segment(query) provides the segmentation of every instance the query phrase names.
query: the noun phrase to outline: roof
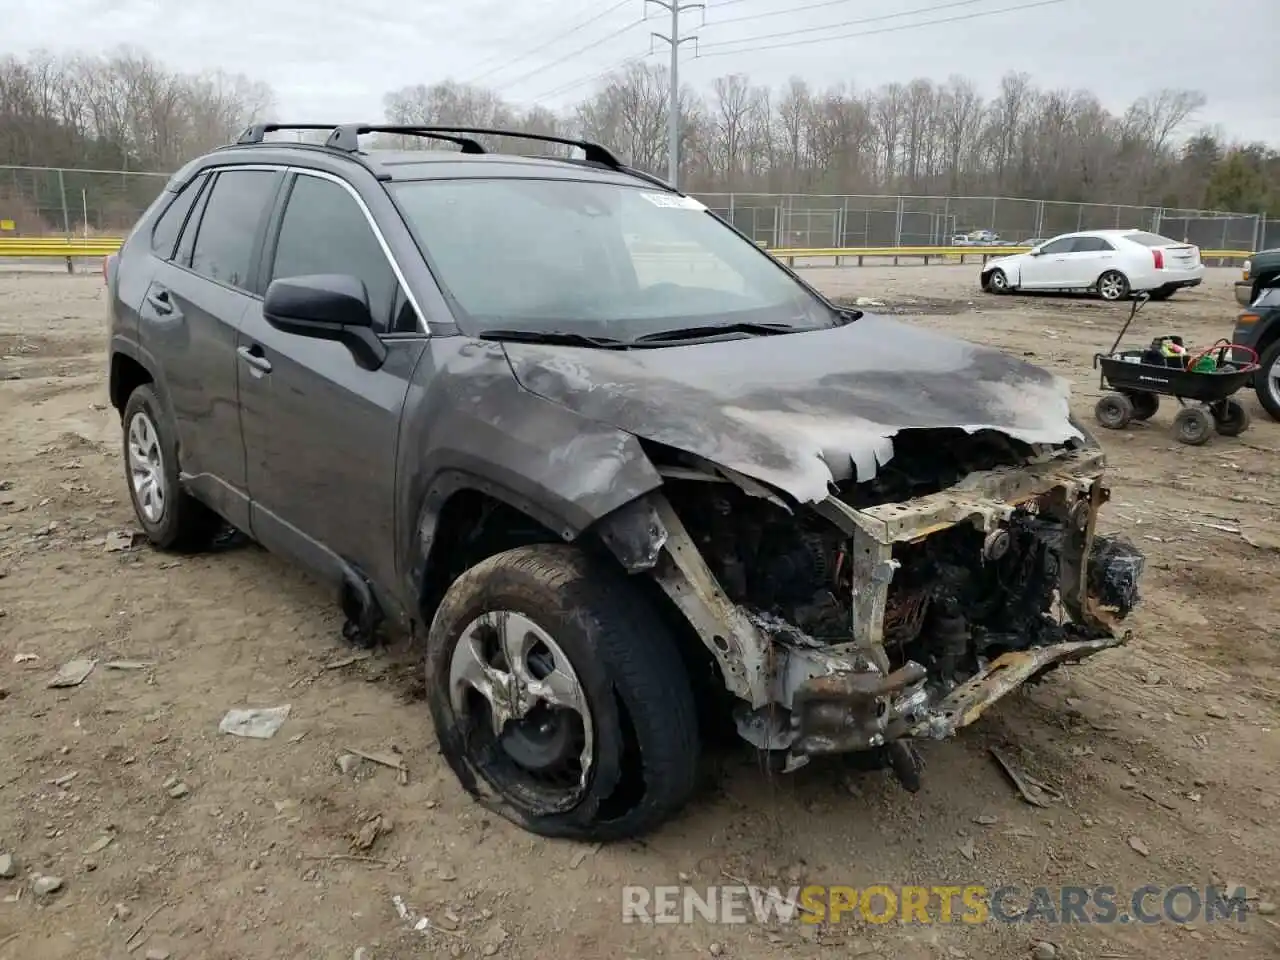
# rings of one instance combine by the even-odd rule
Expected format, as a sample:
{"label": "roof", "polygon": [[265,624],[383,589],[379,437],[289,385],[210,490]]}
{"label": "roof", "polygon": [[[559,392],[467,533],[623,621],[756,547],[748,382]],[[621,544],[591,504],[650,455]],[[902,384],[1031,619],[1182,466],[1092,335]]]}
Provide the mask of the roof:
{"label": "roof", "polygon": [[[627,167],[609,149],[594,142],[544,134],[499,129],[426,125],[407,126],[358,124],[261,124],[248,127],[235,143],[218,149],[211,155],[227,162],[288,162],[333,171],[354,161],[383,180],[457,179],[471,177],[520,177],[589,179],[634,185],[638,180],[671,192],[675,188],[653,175]],[[476,136],[522,139],[581,150],[582,159],[488,152]],[[366,150],[359,144],[359,137],[371,133],[387,133],[420,138],[424,145],[450,141],[461,149],[389,150]],[[307,130],[328,132],[324,144],[266,140],[266,134],[282,130]]]}

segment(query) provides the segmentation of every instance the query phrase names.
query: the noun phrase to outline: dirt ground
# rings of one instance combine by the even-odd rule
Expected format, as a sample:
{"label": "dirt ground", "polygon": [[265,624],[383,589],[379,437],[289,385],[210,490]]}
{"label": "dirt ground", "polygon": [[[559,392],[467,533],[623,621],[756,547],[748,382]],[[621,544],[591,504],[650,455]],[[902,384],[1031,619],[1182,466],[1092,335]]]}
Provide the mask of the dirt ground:
{"label": "dirt ground", "polygon": [[[1033,691],[1012,696],[954,741],[925,745],[924,789],[912,797],[882,772],[857,774],[831,763],[771,777],[744,751],[711,754],[702,791],[680,819],[643,842],[596,848],[536,839],[471,803],[438,756],[408,639],[362,661],[341,645],[336,597],[253,545],[179,559],[114,536],[133,529],[119,452],[119,427],[105,400],[104,295],[99,276],[4,275],[0,277],[0,875],[10,854],[13,877],[0,880],[0,958],[304,958],[498,956],[514,960],[685,957],[1025,958],[1042,939],[1039,955],[1069,958],[1257,958],[1280,955],[1280,789],[1280,556],[1278,538],[1280,428],[1245,394],[1255,424],[1245,436],[1190,449],[1171,440],[1168,405],[1149,424],[1099,436],[1111,458],[1114,493],[1102,529],[1128,531],[1149,557],[1132,644],[1056,674]],[[623,885],[753,883],[1081,885],[1246,885],[1252,909],[1246,922],[1086,925],[1011,924],[651,925],[621,923]],[[1114,338],[1125,308],[1082,298],[982,296],[975,266],[817,269],[807,274],[829,292],[873,298],[917,322],[1019,353],[1072,381],[1077,413],[1090,425],[1098,387],[1089,356]],[[1205,287],[1145,308],[1133,343],[1170,331],[1205,345],[1231,332],[1233,270],[1213,270]],[[275,738],[255,741],[218,733],[228,708],[285,705],[292,713]],[[1043,809],[1022,801],[988,754],[995,745],[1064,798]],[[98,658],[98,666],[79,687],[49,688],[55,668],[76,656]],[[400,760],[409,776],[369,761],[336,763],[354,750]],[[42,897],[32,889],[42,876],[62,879],[61,889]]]}

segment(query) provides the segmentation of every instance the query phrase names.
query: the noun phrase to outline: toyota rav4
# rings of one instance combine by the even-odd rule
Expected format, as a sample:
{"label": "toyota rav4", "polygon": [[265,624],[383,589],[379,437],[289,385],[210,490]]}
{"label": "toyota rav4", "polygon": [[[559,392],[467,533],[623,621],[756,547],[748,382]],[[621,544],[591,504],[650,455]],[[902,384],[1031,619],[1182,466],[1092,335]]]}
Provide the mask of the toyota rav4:
{"label": "toyota rav4", "polygon": [[[915,789],[921,770],[913,742],[953,735],[1006,693],[1056,667],[1125,642],[1120,622],[1135,604],[1143,557],[1127,542],[1094,532],[1107,492],[1102,451],[1070,414],[1065,383],[1015,357],[833,303],[694,199],[621,163],[601,145],[495,130],[335,126],[322,146],[272,141],[263,125],[177,172],[108,265],[111,401],[121,417],[128,490],[144,533],[160,549],[197,550],[227,524],[332,583],[345,612],[348,641],[371,644],[384,622],[424,630],[427,698],[441,751],[463,786],[482,802],[535,833],[605,840],[644,833],[678,810],[694,789],[702,733],[721,720],[785,771],[821,755],[860,752]],[[529,157],[486,152],[487,135],[541,140],[564,155]],[[437,150],[365,150],[360,137],[381,132],[423,139]]]}

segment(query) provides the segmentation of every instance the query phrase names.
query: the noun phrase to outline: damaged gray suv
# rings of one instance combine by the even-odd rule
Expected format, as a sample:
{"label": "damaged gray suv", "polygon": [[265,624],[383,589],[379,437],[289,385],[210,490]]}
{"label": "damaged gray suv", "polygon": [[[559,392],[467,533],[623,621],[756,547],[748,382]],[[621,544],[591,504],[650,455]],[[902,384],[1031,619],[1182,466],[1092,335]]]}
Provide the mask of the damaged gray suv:
{"label": "damaged gray suv", "polygon": [[[489,807],[538,834],[605,840],[644,833],[677,811],[693,792],[703,734],[723,722],[785,771],[821,755],[857,753],[917,789],[921,767],[912,743],[953,735],[1006,693],[1060,665],[1126,642],[1120,623],[1136,602],[1143,557],[1128,543],[1094,533],[1107,494],[1100,448],[1070,416],[1066,386],[1046,372],[1001,353],[832,303],[702,205],[590,143],[487,130],[334,126],[323,145],[271,141],[262,125],[178,172],[106,267],[111,317],[109,394],[121,417],[128,486],[140,525],[160,549],[200,549],[227,524],[335,584],[351,643],[370,644],[384,621],[426,631],[426,693],[440,749],[464,787]],[[487,152],[481,139],[496,135],[551,142],[564,156],[527,157]],[[430,150],[366,151],[359,137],[377,132],[446,146]]]}

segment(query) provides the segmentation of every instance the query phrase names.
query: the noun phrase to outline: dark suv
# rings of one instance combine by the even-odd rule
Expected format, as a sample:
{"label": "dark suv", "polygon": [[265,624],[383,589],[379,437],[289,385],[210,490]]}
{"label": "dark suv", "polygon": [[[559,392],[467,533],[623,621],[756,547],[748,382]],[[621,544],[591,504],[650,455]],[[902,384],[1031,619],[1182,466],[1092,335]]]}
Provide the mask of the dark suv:
{"label": "dark suv", "polygon": [[[159,548],[199,549],[226,523],[334,583],[347,615],[347,639],[370,644],[384,620],[425,628],[427,694],[440,748],[463,785],[485,804],[540,834],[609,839],[644,832],[678,809],[693,790],[702,729],[731,717],[738,733],[785,770],[823,754],[860,750],[914,788],[919,774],[913,739],[948,737],[1021,682],[1126,640],[1116,624],[1134,605],[1142,557],[1124,542],[1094,535],[1096,513],[1107,498],[1101,450],[1070,416],[1063,382],[1005,354],[834,305],[697,201],[621,163],[599,144],[528,136],[582,151],[583,159],[488,154],[478,138],[503,131],[352,126],[334,127],[323,147],[267,141],[263,125],[178,172],[108,266],[111,399],[121,416],[130,493],[142,528]],[[365,152],[358,138],[379,131],[449,143],[461,150]]]}

